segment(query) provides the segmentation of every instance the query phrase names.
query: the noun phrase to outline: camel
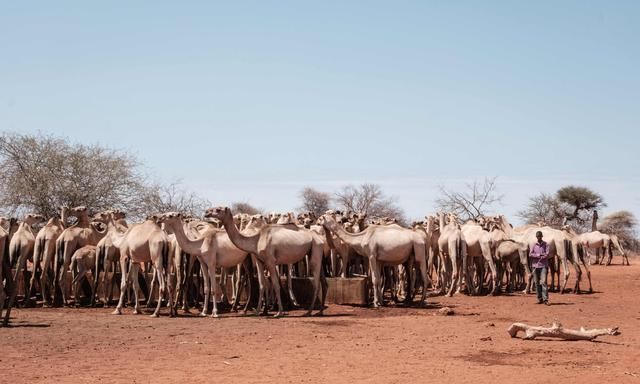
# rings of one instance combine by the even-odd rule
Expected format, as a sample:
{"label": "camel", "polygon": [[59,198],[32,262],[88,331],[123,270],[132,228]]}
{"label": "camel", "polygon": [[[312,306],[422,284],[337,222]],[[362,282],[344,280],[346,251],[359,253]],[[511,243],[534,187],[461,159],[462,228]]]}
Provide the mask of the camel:
{"label": "camel", "polygon": [[24,219],[19,225],[18,229],[10,240],[9,249],[9,265],[16,263],[16,272],[13,280],[11,292],[4,320],[4,326],[8,324],[11,310],[17,294],[18,288],[17,284],[19,278],[26,267],[26,261],[32,257],[33,250],[35,243],[35,233],[32,227],[33,225],[44,222],[44,217],[37,214],[27,214]]}
{"label": "camel", "polygon": [[400,265],[412,259],[419,267],[423,283],[423,288],[421,304],[426,303],[426,288],[429,282],[428,277],[425,239],[418,232],[395,225],[370,225],[364,231],[353,234],[348,232],[336,222],[332,216],[325,214],[319,220],[319,224],[323,225],[326,230],[336,235],[356,251],[368,258],[372,277],[372,282],[374,289],[374,307],[380,307],[383,303],[383,298],[381,274],[381,267],[385,265]]}
{"label": "camel", "polygon": [[113,217],[114,224],[110,228],[107,224],[107,232],[103,238],[98,241],[95,260],[93,291],[91,301],[92,307],[95,303],[96,297],[95,291],[99,284],[100,270],[104,271],[102,278],[102,284],[104,292],[104,302],[105,306],[109,306],[112,301],[116,268],[120,260],[120,253],[119,248],[114,246],[112,237],[108,231],[115,231],[122,234],[128,229],[128,224],[124,220],[125,214],[118,210],[109,210],[102,213],[101,218],[106,221],[110,219],[109,216]]}
{"label": "camel", "polygon": [[[120,261],[120,268],[123,274],[120,290],[120,298],[113,314],[118,315],[122,314],[122,309],[124,305],[124,295],[133,282],[135,288],[134,293],[135,299],[134,314],[139,313],[139,305],[138,292],[139,288],[138,275],[141,263],[152,263],[159,285],[158,301],[154,312],[150,317],[158,317],[162,300],[167,289],[167,283],[168,279],[164,272],[168,270],[169,256],[169,241],[167,235],[157,223],[155,217],[150,217],[142,223],[130,226],[124,234],[120,234],[112,228],[116,225],[111,217],[107,224],[109,233],[115,246],[119,248],[121,256]],[[175,316],[175,309],[172,290],[168,288],[171,317]],[[127,272],[126,264],[129,259],[131,264]]]}
{"label": "camel", "polygon": [[525,272],[525,277],[524,281],[526,282],[524,291],[522,293],[526,293],[530,291],[530,281],[531,272],[528,261],[528,245],[510,239],[500,243],[496,249],[495,253],[496,259],[502,263],[503,269],[508,272],[507,281],[507,286],[516,288],[516,280],[513,272],[517,269],[518,263],[521,265]]}
{"label": "camel", "polygon": [[312,281],[314,289],[313,298],[306,315],[310,315],[318,298],[318,294],[321,294],[321,307],[319,314],[323,313],[326,295],[326,282],[322,272],[322,268],[324,240],[315,232],[293,225],[266,225],[253,235],[243,235],[234,224],[231,210],[227,207],[208,208],[205,214],[205,218],[213,218],[221,220],[230,239],[236,247],[255,256],[257,263],[260,286],[259,305],[264,294],[265,285],[262,264],[266,265],[278,303],[278,311],[274,317],[282,316],[284,310],[280,293],[280,280],[276,265],[293,264],[303,259],[305,255],[310,254],[310,270],[313,276]]}
{"label": "camel", "polygon": [[[449,214],[449,222],[445,224],[444,213],[439,213],[440,235],[438,239],[438,252],[441,257],[440,261],[443,272],[442,284],[440,288],[443,293],[446,289],[447,296],[452,296],[455,289],[459,292],[461,285],[461,279],[467,275],[467,261],[468,247],[464,235],[455,215]],[[447,291],[446,284],[450,285]],[[451,267],[451,273],[447,270]],[[466,289],[470,289],[469,285]],[[448,256],[448,259],[444,258]]]}
{"label": "camel", "polygon": [[[572,236],[567,232],[546,226],[541,227],[537,226],[527,226],[521,229],[514,229],[508,234],[511,239],[526,244],[530,249],[537,240],[535,236],[537,231],[543,232],[543,238],[550,246],[550,258],[558,256],[563,267],[563,280],[561,286],[560,293],[564,294],[570,273],[568,265],[570,262],[574,267],[576,271],[576,283],[574,289],[574,293],[580,293],[580,284],[582,271],[576,259],[578,256],[573,248]],[[593,292],[589,268],[583,263],[585,266],[589,283],[589,292]]]}
{"label": "camel", "polygon": [[430,273],[436,262],[440,256],[438,242],[441,234],[441,230],[436,221],[436,216],[426,216],[425,218],[426,220],[423,225],[423,227],[427,235],[427,243],[429,246],[428,264]]}
{"label": "camel", "polygon": [[[91,272],[95,276],[97,273],[95,269],[95,263],[97,246],[87,245],[75,251],[72,257],[70,266],[73,278],[72,284],[76,306],[80,304],[79,297],[79,289],[80,283],[86,278],[91,286],[92,298],[96,290],[94,284],[95,279],[91,280],[86,277],[87,272]],[[78,270],[76,273],[76,267],[77,266]]]}
{"label": "camel", "polygon": [[[630,265],[628,257],[624,250],[620,241],[617,235],[613,234],[610,234],[611,242],[611,244],[617,248],[623,258],[622,264],[624,265],[624,261],[626,260],[627,265]],[[610,265],[612,260],[612,254],[610,251],[609,256],[609,258],[606,264],[606,265]]]}
{"label": "camel", "polygon": [[77,221],[74,225],[65,229],[60,235],[56,241],[56,251],[55,268],[54,293],[56,290],[57,284],[59,284],[64,306],[68,304],[68,300],[65,287],[66,281],[64,277],[67,270],[70,264],[72,255],[77,249],[87,245],[96,245],[105,234],[100,232],[89,220],[87,209],[84,205],[72,208],[69,212],[69,215],[77,217]]}
{"label": "camel", "polygon": [[[495,249],[501,241],[507,240],[509,237],[502,231],[498,229],[490,231],[485,230],[483,226],[473,221],[469,221],[460,227],[467,245],[467,252],[469,257],[474,258],[482,258],[489,266],[491,273],[493,285],[490,294],[495,295],[498,291],[498,286],[497,271],[494,257]],[[482,290],[483,276],[479,275],[478,289]]]}
{"label": "camel", "polygon": [[[69,210],[66,206],[60,208],[61,212],[60,216],[55,216],[48,220],[44,227],[42,227],[36,236],[35,241],[33,261],[33,271],[29,286],[29,296],[30,296],[34,286],[36,278],[36,270],[40,267],[40,288],[43,301],[48,305],[52,304],[53,291],[51,288],[53,284],[53,278],[50,274],[54,267],[55,251],[56,241],[66,227],[66,221]],[[49,294],[46,292],[49,287]]]}
{"label": "camel", "polygon": [[204,278],[205,299],[201,316],[208,316],[208,307],[213,287],[213,309],[211,317],[219,317],[216,298],[221,294],[222,290],[216,278],[216,267],[228,268],[235,267],[244,262],[249,252],[240,249],[234,245],[226,231],[214,228],[209,229],[203,233],[197,238],[192,240],[185,233],[181,213],[170,212],[160,216],[160,221],[174,234],[179,245],[185,252],[198,257],[202,266]]}
{"label": "camel", "polygon": [[[585,256],[586,260],[590,263],[590,257],[589,250],[591,249],[608,251],[608,259],[606,265],[610,265],[612,258],[612,249],[614,245],[623,257],[623,266],[625,258],[629,264],[628,258],[619,242],[613,240],[612,236],[596,230],[589,232],[580,234],[576,236],[576,242],[581,245],[586,255]],[[604,264],[604,253],[601,260]],[[595,262],[598,263],[597,257]]]}
{"label": "camel", "polygon": [[[9,247],[10,241],[19,226],[18,220],[14,218],[8,219],[4,217],[0,217],[0,318],[2,318],[2,308],[4,307],[6,295],[4,290],[11,291],[12,287],[13,279],[11,272],[11,266],[9,262]],[[4,286],[2,282],[4,280],[6,282]]]}

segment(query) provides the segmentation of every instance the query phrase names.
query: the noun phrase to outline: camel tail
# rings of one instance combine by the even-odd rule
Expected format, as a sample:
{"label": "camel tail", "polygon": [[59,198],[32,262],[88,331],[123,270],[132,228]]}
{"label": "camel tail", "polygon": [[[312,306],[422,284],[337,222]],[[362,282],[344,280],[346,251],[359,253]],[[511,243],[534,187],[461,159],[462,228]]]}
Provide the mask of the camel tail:
{"label": "camel tail", "polygon": [[[3,251],[4,253],[0,257],[0,262],[3,263],[3,270],[4,278],[6,278],[7,282],[10,281],[11,271],[9,260],[10,248],[10,242],[8,236],[5,240],[5,242]],[[0,276],[0,280],[3,279],[3,276]],[[3,288],[1,287],[0,287],[1,290]]]}
{"label": "camel tail", "polygon": [[9,255],[11,255],[13,252],[13,258],[10,258],[10,262],[11,268],[17,268],[17,263],[20,257],[20,248],[19,244],[16,244],[10,251]]}
{"label": "camel tail", "polygon": [[168,273],[169,255],[168,243],[164,240],[162,243],[162,251],[161,249],[162,255],[162,262],[165,273]]}
{"label": "camel tail", "polygon": [[73,275],[75,275],[74,280],[73,278],[72,284],[76,284],[80,276],[80,274],[76,272],[76,268],[77,262],[74,256],[71,260],[70,266],[70,270],[71,270]]}

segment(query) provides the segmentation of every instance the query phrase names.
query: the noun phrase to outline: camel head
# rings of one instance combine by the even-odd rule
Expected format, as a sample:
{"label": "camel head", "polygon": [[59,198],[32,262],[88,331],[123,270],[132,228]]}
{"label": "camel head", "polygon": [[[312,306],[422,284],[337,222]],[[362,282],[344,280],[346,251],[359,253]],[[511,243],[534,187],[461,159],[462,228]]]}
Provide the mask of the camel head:
{"label": "camel head", "polygon": [[296,222],[295,215],[291,212],[287,212],[289,213],[282,214],[277,221],[276,224],[284,225],[285,224],[295,224]]}
{"label": "camel head", "polygon": [[205,212],[204,216],[205,220],[210,219],[215,219],[224,221],[226,219],[231,219],[233,222],[233,216],[230,207],[214,207],[212,208],[208,208]]}
{"label": "camel head", "polygon": [[69,209],[69,214],[72,215],[83,215],[87,214],[88,216],[88,210],[86,206],[79,206]]}
{"label": "camel head", "polygon": [[23,222],[30,226],[44,222],[45,220],[44,216],[37,214],[27,214],[24,219]]}
{"label": "camel head", "polygon": [[157,216],[157,220],[155,220],[156,224],[160,225],[163,229],[168,231],[171,233],[175,233],[173,228],[179,227],[183,225],[184,221],[184,217],[181,213],[177,212],[167,212]]}
{"label": "camel head", "polygon": [[264,216],[260,214],[256,214],[249,217],[249,220],[247,224],[244,229],[250,229],[254,230],[259,229],[266,225],[267,225],[267,221],[265,217]]}
{"label": "camel head", "polygon": [[436,217],[432,216],[427,216],[425,217],[426,221],[424,225],[428,233],[432,233],[436,231],[438,226],[438,225]]}
{"label": "camel head", "polygon": [[117,221],[117,220],[121,220],[126,218],[126,213],[122,211],[119,209],[112,209],[111,211],[113,219]]}

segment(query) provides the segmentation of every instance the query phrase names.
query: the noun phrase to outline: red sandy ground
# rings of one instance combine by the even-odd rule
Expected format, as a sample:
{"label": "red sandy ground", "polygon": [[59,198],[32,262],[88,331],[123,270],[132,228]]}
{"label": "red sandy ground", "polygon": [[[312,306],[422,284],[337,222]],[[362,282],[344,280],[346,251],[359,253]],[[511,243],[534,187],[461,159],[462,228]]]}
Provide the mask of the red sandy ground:
{"label": "red sandy ground", "polygon": [[[195,383],[217,382],[226,383],[302,382],[399,383],[440,381],[446,383],[571,383],[640,383],[640,264],[630,266],[592,266],[595,293],[590,295],[551,294],[552,306],[535,305],[535,296],[518,294],[486,297],[431,297],[427,308],[389,307],[378,309],[331,305],[324,317],[300,317],[303,311],[294,311],[282,319],[224,314],[221,319],[190,317],[152,319],[144,315],[134,316],[128,307],[123,316],[112,316],[106,308],[90,309],[16,309],[12,328],[0,328],[0,383],[45,382],[61,383],[92,382],[143,383],[182,382]],[[557,319],[567,327],[620,327],[622,335],[600,337],[597,342],[580,341],[576,342],[545,340],[527,341],[509,337],[506,330],[512,322],[546,325]],[[455,315],[445,317],[434,315],[442,305],[455,309]]]}

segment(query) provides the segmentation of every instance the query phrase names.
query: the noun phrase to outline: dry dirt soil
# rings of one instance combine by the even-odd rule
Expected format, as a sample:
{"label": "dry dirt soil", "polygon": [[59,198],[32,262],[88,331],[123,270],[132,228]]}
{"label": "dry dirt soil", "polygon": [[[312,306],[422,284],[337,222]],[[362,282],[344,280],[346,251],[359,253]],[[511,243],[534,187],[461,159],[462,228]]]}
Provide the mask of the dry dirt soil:
{"label": "dry dirt soil", "polygon": [[[442,383],[603,383],[640,383],[640,260],[634,258],[632,266],[592,266],[595,294],[551,294],[551,306],[536,305],[534,296],[517,294],[492,297],[433,297],[426,308],[387,307],[382,309],[330,305],[324,317],[301,317],[303,311],[293,311],[281,319],[225,314],[219,319],[188,316],[154,319],[144,315],[132,315],[128,307],[122,316],[109,315],[110,309],[38,308],[15,310],[12,328],[0,328],[0,383],[44,382],[55,383],[100,382],[118,383],[213,382],[229,383],[300,382],[398,383],[438,381]],[[509,337],[506,330],[513,321],[546,326],[554,320],[560,320],[565,327],[620,327],[622,335],[600,337],[597,342],[540,340],[529,341]],[[444,317],[435,314],[443,305],[453,308],[455,315]]]}

